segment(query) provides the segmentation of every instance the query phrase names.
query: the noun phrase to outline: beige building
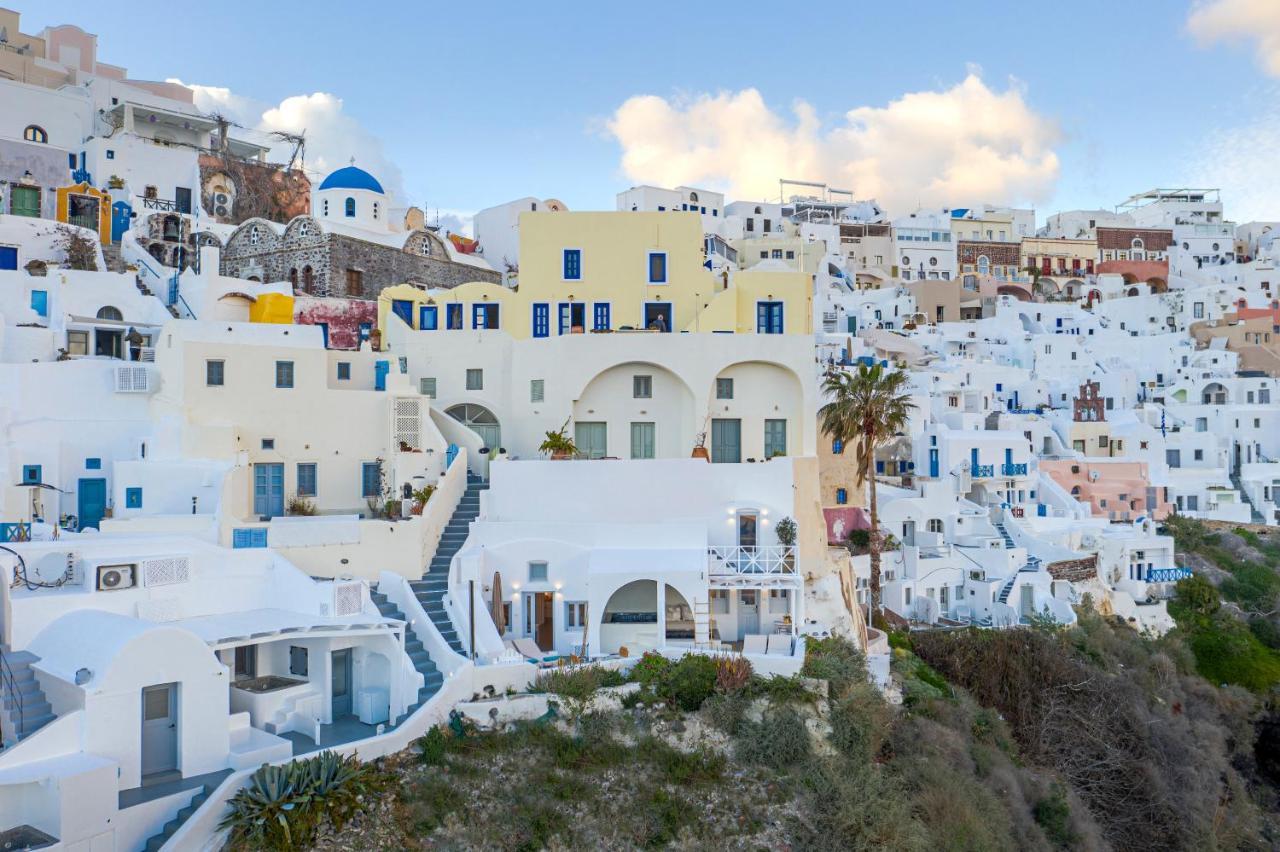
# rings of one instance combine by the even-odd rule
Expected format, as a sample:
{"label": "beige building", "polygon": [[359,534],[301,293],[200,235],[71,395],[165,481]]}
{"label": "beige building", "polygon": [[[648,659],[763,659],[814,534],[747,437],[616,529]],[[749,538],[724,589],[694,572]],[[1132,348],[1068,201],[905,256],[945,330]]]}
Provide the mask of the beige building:
{"label": "beige building", "polygon": [[1240,357],[1239,370],[1262,371],[1271,376],[1280,376],[1280,335],[1275,332],[1277,321],[1271,310],[1260,309],[1247,311],[1257,315],[1241,318],[1239,312],[1226,314],[1223,319],[1196,323],[1190,327],[1190,334],[1195,340],[1198,348],[1208,348],[1214,339],[1224,339],[1226,350],[1238,353]]}

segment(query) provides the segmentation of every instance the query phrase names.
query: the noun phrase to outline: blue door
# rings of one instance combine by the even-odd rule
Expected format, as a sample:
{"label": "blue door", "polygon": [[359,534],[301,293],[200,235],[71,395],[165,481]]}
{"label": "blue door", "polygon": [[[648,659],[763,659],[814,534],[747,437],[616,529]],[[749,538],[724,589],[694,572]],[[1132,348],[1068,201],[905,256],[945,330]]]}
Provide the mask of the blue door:
{"label": "blue door", "polygon": [[254,465],[254,512],[261,517],[272,517],[284,514],[284,465],[279,463],[259,463]]}
{"label": "blue door", "polygon": [[535,303],[532,307],[532,334],[534,338],[544,338],[549,337],[549,304],[545,303]]}
{"label": "blue door", "polygon": [[329,328],[328,323],[316,323],[322,333],[322,336],[324,348],[329,349]]}
{"label": "blue door", "polygon": [[32,290],[30,304],[32,310],[42,317],[48,317],[48,292],[44,290]]}
{"label": "blue door", "polygon": [[930,477],[935,478],[939,477],[939,450],[933,447],[929,452],[929,463]]}
{"label": "blue door", "polygon": [[78,524],[80,529],[91,527],[97,529],[105,511],[106,503],[106,478],[83,478],[78,481],[77,495],[78,499]]}
{"label": "blue door", "polygon": [[131,224],[132,208],[127,202],[117,201],[112,206],[111,240],[118,243]]}
{"label": "blue door", "polygon": [[597,331],[605,331],[610,329],[611,317],[611,308],[610,303],[595,303],[593,306],[593,329]]}
{"label": "blue door", "polygon": [[10,246],[0,246],[0,270],[17,270],[17,248]]}
{"label": "blue door", "polygon": [[402,319],[407,326],[412,327],[412,316],[413,302],[406,300],[393,300],[392,305],[393,313]]}
{"label": "blue door", "polygon": [[757,307],[757,333],[764,334],[783,334],[783,302],[770,301],[772,302],[758,302]]}
{"label": "blue door", "polygon": [[419,314],[419,330],[436,330],[438,327],[438,308],[435,306],[421,306]]}

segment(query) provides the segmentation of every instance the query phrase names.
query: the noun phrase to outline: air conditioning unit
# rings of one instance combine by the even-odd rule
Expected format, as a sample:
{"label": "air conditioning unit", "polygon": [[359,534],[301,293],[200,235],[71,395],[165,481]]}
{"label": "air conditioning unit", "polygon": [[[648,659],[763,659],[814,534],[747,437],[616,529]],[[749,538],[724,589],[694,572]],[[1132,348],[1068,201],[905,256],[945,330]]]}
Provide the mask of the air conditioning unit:
{"label": "air conditioning unit", "polygon": [[114,565],[98,565],[96,571],[96,587],[98,591],[111,591],[132,588],[136,586],[136,566],[132,564],[118,564]]}
{"label": "air conditioning unit", "polygon": [[216,216],[225,217],[229,217],[229,208],[222,204],[217,204],[214,211]]}
{"label": "air conditioning unit", "polygon": [[229,196],[225,193],[219,192],[214,194],[214,200],[216,205],[226,205],[230,202]]}

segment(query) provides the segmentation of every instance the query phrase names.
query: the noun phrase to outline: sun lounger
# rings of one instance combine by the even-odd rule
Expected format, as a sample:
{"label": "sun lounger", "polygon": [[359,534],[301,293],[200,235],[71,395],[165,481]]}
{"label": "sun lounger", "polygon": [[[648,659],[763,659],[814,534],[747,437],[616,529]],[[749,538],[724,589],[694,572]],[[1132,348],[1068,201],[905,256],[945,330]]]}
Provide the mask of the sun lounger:
{"label": "sun lounger", "polygon": [[512,640],[505,644],[511,647],[528,661],[540,667],[547,667],[555,665],[559,659],[559,655],[554,652],[543,652],[532,639],[526,637]]}
{"label": "sun lounger", "polygon": [[743,639],[743,654],[763,654],[767,653],[767,636],[762,634],[756,634],[754,635],[746,635]]}
{"label": "sun lounger", "polygon": [[790,656],[792,653],[792,637],[788,634],[772,634],[768,636],[767,645],[767,655]]}

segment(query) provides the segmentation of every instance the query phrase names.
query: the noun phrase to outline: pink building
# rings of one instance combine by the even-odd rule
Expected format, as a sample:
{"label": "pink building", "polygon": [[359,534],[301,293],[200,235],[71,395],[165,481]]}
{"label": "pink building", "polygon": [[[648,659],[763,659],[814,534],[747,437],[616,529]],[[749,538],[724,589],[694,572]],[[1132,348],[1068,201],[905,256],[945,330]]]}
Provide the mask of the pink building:
{"label": "pink building", "polygon": [[1143,516],[1162,519],[1172,511],[1172,504],[1168,501],[1166,489],[1153,487],[1150,481],[1147,465],[1142,462],[1110,461],[1098,459],[1041,461],[1038,466],[1076,499],[1089,504],[1092,516],[1109,518],[1114,521],[1129,521]]}

